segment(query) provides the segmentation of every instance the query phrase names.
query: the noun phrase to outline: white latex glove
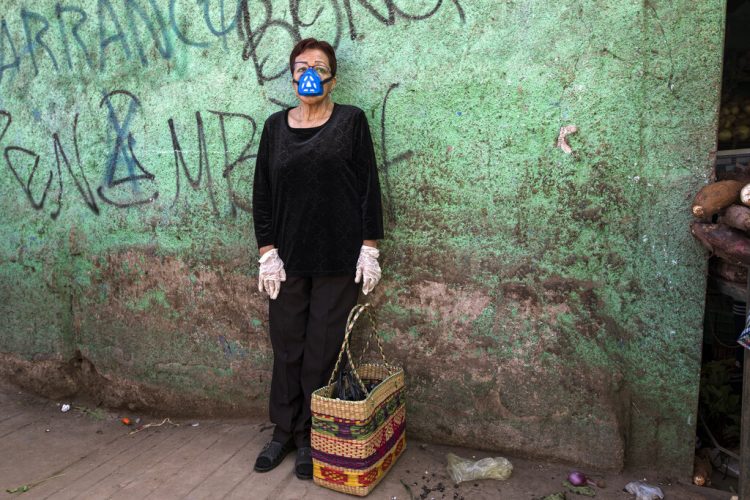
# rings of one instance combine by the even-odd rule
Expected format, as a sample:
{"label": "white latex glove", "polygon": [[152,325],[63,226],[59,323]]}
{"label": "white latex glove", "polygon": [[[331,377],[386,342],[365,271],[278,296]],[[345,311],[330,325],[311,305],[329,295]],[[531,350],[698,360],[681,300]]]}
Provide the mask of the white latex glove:
{"label": "white latex glove", "polygon": [[276,299],[280,290],[281,282],[286,281],[286,275],[283,262],[279,256],[275,248],[263,254],[259,261],[260,264],[258,282],[258,288],[260,292],[266,292],[272,300]]}
{"label": "white latex glove", "polygon": [[363,282],[362,291],[366,296],[374,288],[381,278],[381,270],[378,262],[379,250],[373,247],[362,245],[356,268],[355,283]]}

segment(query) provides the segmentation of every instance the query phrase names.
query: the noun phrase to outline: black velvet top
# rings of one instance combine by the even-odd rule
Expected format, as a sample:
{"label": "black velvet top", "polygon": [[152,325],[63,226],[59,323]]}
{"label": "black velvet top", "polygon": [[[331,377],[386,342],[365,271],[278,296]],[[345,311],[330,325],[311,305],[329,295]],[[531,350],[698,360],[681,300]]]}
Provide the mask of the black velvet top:
{"label": "black velvet top", "polygon": [[312,128],[291,128],[287,120],[289,109],[272,114],[265,122],[257,155],[253,189],[253,213],[255,233],[258,246],[274,245],[278,250],[288,276],[308,276],[353,274],[363,240],[383,238],[381,196],[373,146],[366,116],[362,110],[354,106],[335,104],[331,116],[325,124]]}

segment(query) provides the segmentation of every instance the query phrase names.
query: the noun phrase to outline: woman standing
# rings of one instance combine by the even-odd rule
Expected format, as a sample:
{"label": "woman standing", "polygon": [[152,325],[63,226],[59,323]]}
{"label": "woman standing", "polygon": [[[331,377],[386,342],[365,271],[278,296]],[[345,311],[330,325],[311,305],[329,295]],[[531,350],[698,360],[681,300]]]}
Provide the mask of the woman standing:
{"label": "woman standing", "polygon": [[269,294],[269,327],[274,356],[270,401],[270,419],[275,425],[272,441],[266,444],[255,463],[255,471],[265,472],[274,468],[296,447],[295,473],[299,479],[311,479],[313,471],[310,444],[311,413],[310,404],[312,392],[327,383],[343,340],[347,315],[357,301],[360,282],[364,294],[369,293],[381,278],[376,240],[383,238],[381,197],[371,136],[364,112],[357,107],[332,103],[331,93],[335,87],[337,63],[334,50],[329,43],[310,38],[299,42],[291,52],[289,63],[298,106],[271,115],[265,122],[257,156],[253,190],[253,213],[256,237],[260,255],[259,290]]}

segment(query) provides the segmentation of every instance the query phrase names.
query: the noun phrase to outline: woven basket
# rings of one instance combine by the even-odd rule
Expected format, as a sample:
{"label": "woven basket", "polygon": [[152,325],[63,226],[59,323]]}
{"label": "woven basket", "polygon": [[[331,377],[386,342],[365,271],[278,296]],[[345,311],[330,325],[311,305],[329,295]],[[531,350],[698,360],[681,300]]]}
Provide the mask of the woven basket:
{"label": "woven basket", "polygon": [[[347,321],[345,337],[337,362],[328,385],[313,392],[311,400],[312,422],[311,439],[313,463],[313,479],[316,484],[337,491],[359,496],[366,496],[372,491],[405,449],[405,420],[404,373],[402,369],[389,364],[386,360],[380,340],[377,335],[371,315],[367,312],[372,328],[363,352],[367,350],[372,336],[376,339],[383,362],[355,366],[349,347],[349,336],[359,317],[370,304],[358,304],[352,310]],[[350,361],[355,377],[367,396],[364,401],[345,401],[331,398],[334,388],[334,379],[345,353]],[[362,381],[382,381],[368,393]]]}

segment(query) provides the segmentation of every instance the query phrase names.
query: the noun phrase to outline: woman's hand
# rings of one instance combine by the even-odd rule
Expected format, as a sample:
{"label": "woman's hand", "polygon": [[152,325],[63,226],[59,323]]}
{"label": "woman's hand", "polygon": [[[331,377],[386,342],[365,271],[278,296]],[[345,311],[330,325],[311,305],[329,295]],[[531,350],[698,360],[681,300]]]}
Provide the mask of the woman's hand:
{"label": "woman's hand", "polygon": [[373,246],[362,245],[356,268],[355,283],[363,282],[362,291],[366,296],[377,284],[381,277],[381,270],[378,262],[379,250]]}
{"label": "woman's hand", "polygon": [[260,292],[265,291],[272,300],[276,299],[280,290],[281,282],[286,281],[286,276],[283,262],[279,256],[276,248],[271,249],[263,252],[259,261],[260,264],[258,282],[258,288]]}

